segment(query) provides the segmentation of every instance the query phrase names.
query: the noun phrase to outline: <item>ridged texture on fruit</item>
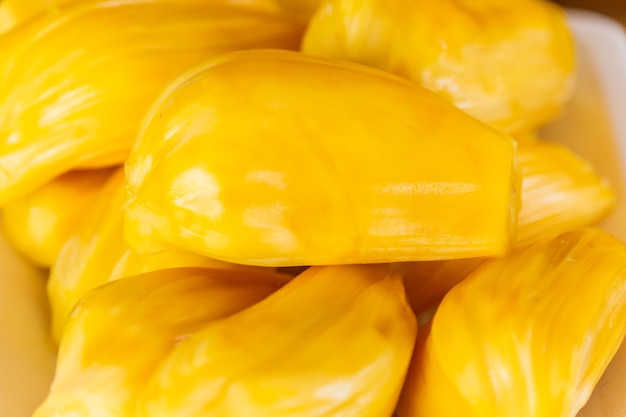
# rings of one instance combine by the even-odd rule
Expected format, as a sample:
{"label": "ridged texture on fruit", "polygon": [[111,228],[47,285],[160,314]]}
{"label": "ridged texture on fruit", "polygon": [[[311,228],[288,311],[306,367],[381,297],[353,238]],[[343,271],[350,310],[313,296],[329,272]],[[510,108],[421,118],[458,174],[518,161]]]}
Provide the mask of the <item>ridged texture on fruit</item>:
{"label": "ridged texture on fruit", "polygon": [[82,221],[95,203],[102,188],[112,174],[112,170],[71,171],[57,178],[25,197],[15,201],[3,207],[1,219],[3,232],[11,245],[30,262],[40,267],[49,268],[57,257],[62,247],[81,227]]}
{"label": "ridged texture on fruit", "polygon": [[527,130],[542,124],[557,112],[573,90],[574,44],[563,12],[557,5],[541,0],[332,0],[324,3],[313,17],[305,35],[302,50],[308,53],[353,61],[377,67],[402,75],[436,92],[477,118],[509,132]]}
{"label": "ridged texture on fruit", "polygon": [[137,417],[197,417],[238,416],[273,417],[290,416],[309,417],[348,416],[373,417],[390,416],[393,412],[404,378],[415,340],[417,329],[415,318],[406,302],[400,277],[384,265],[311,267],[271,296],[242,312],[208,326],[177,346],[149,381],[139,406]]}
{"label": "ridged texture on fruit", "polygon": [[197,268],[178,268],[147,273],[110,283],[92,291],[81,300],[69,321],[61,343],[56,374],[48,397],[38,410],[34,417],[135,417],[135,405],[138,396],[154,371],[175,346],[211,322],[229,316],[258,302],[278,289],[285,281],[284,275],[244,271],[231,271]]}
{"label": "ridged texture on fruit", "polygon": [[62,173],[74,168],[97,167],[123,162],[135,140],[141,120],[159,93],[180,73],[210,57],[226,51],[259,48],[297,48],[303,29],[301,22],[264,0],[237,1],[231,0],[92,0],[78,2],[64,7],[57,13],[43,14],[5,34],[0,45],[0,177],[0,205],[26,194]]}
{"label": "ridged texture on fruit", "polygon": [[459,259],[440,261],[410,262],[400,263],[394,264],[394,268],[402,274],[408,301],[416,314],[423,314],[435,307],[443,298],[447,292],[464,279],[485,261],[485,258],[471,258],[467,259]]}
{"label": "ridged texture on fruit", "polygon": [[130,199],[127,213],[126,234],[132,246],[143,253],[175,246],[236,263],[281,266],[401,261],[499,255],[508,250],[518,203],[514,140],[476,121],[431,92],[391,74],[363,66],[286,51],[269,50],[227,53],[176,81],[155,106],[126,165]]}
{"label": "ridged texture on fruit", "polygon": [[430,334],[418,342],[399,405],[398,412],[399,417],[502,417],[573,417],[586,402],[604,370],[622,342],[626,328],[626,245],[605,232],[594,228],[571,232],[512,253],[503,258],[486,262],[445,296],[433,319]]}
{"label": "ridged texture on fruit", "polygon": [[252,268],[222,262],[199,255],[176,250],[148,255],[137,254],[127,245],[123,232],[123,226],[125,194],[123,169],[115,172],[102,191],[94,208],[77,233],[66,242],[52,268],[48,285],[48,292],[51,305],[53,334],[58,341],[71,310],[77,302],[92,289],[105,283],[124,277],[150,271],[176,267],[194,266],[224,269],[250,269]]}
{"label": "ridged texture on fruit", "polygon": [[[518,161],[522,177],[522,201],[514,247],[529,245],[560,234],[595,224],[609,213],[614,206],[616,197],[613,188],[586,161],[574,154],[563,145],[529,139],[518,146]],[[435,306],[452,287],[462,281],[470,272],[481,264],[480,258],[440,261],[397,264],[404,277],[408,298],[416,313],[421,313]]]}
{"label": "ridged texture on fruit", "polygon": [[49,10],[56,10],[57,6],[61,4],[69,3],[76,0],[2,0],[0,3],[0,34],[6,32],[36,16]]}
{"label": "ridged texture on fruit", "polygon": [[600,176],[589,163],[562,145],[541,141],[521,143],[518,148],[518,161],[522,177],[522,203],[519,215],[515,242],[516,246],[531,244],[545,238],[550,238],[568,231],[595,224],[608,214],[615,204],[616,197],[614,191],[606,179]]}

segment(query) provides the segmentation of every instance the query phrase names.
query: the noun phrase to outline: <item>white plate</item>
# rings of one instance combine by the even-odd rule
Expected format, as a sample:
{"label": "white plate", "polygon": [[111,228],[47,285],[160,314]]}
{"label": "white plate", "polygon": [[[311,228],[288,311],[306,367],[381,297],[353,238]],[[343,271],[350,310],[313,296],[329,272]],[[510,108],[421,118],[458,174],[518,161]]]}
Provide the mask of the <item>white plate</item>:
{"label": "white plate", "polygon": [[[626,242],[626,178],[624,169],[626,165],[626,37],[620,25],[610,20],[591,13],[571,12],[570,18],[579,48],[579,78],[576,93],[559,120],[545,130],[544,137],[567,144],[579,154],[586,157],[599,171],[611,180],[619,195],[619,201],[615,211],[602,225]],[[0,236],[0,408],[2,417],[29,417],[45,396],[53,374],[54,360],[53,348],[48,337],[48,314],[45,301],[44,276],[27,265],[13,253]],[[581,416],[590,417],[626,417],[626,345],[619,352]]]}

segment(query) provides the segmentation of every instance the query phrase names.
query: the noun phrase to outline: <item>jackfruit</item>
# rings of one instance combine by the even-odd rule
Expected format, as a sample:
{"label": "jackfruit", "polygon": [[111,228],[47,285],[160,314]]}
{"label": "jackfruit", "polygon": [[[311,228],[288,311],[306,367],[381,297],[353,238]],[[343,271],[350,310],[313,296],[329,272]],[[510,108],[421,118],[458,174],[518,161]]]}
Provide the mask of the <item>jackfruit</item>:
{"label": "jackfruit", "polygon": [[604,231],[591,228],[574,231],[515,251],[500,259],[488,260],[446,295],[435,313],[429,333],[418,341],[397,411],[399,417],[455,417],[459,416],[476,417],[564,417],[573,416],[583,407],[608,364],[622,342],[626,329],[626,245]]}
{"label": "jackfruit", "polygon": [[565,146],[545,141],[538,140],[521,144],[518,148],[518,161],[522,179],[522,200],[515,241],[516,246],[531,244],[543,239],[554,237],[565,232],[596,224],[612,210],[616,201],[615,191],[606,179],[600,175],[588,162],[575,154]]}
{"label": "jackfruit", "polygon": [[124,184],[124,173],[122,169],[118,169],[109,180],[101,192],[91,213],[81,226],[80,230],[66,242],[51,269],[48,285],[48,293],[51,306],[53,336],[59,340],[68,317],[77,302],[93,288],[111,281],[145,272],[170,268],[191,266],[224,269],[244,269],[251,270],[251,268],[222,262],[199,255],[177,250],[167,251],[150,255],[140,255],[133,251],[126,242],[123,232],[123,223],[126,194]]}
{"label": "jackfruit", "polygon": [[384,265],[334,266],[309,268],[276,292],[248,309],[207,326],[179,344],[164,360],[150,379],[138,403],[136,417],[200,417],[235,416],[275,417],[286,416],[314,417],[347,416],[373,417],[390,416],[393,412],[402,385],[417,332],[415,318],[405,300],[400,277]]}
{"label": "jackfruit", "polygon": [[401,75],[434,91],[474,117],[510,133],[517,133],[532,130],[552,119],[571,95],[574,84],[575,49],[564,11],[558,5],[542,0],[331,0],[322,4],[311,20],[304,37],[302,51],[332,58],[343,59],[377,67]]}
{"label": "jackfruit", "polygon": [[229,316],[258,302],[278,289],[286,281],[281,274],[199,268],[175,268],[147,273],[119,280],[90,291],[77,305],[70,318],[60,346],[56,374],[48,397],[35,413],[35,417],[135,417],[135,402],[151,374],[176,346],[213,321]]}
{"label": "jackfruit", "polygon": [[[597,173],[591,165],[564,146],[539,140],[533,140],[518,144],[518,164],[522,176],[521,203],[514,243],[514,248],[528,245],[584,227],[595,225],[613,209],[616,201],[615,192],[607,180]],[[482,259],[463,259],[457,260],[406,263],[398,265],[403,275],[408,298],[416,313],[421,313],[435,306],[452,287],[460,282],[482,263]]]}
{"label": "jackfruit", "polygon": [[513,139],[483,125],[429,91],[393,75],[363,66],[286,51],[269,50],[226,53],[180,78],[164,94],[151,111],[126,165],[129,200],[126,216],[126,235],[131,247],[145,253],[174,247],[235,263],[280,266],[401,261],[499,255],[508,251],[518,205],[518,180]]}
{"label": "jackfruit", "polygon": [[87,214],[97,198],[98,194],[110,176],[113,170],[71,171],[55,179],[30,194],[3,207],[1,219],[4,235],[13,247],[30,262],[42,268],[49,268],[55,260],[66,241],[80,229],[83,219]]}
{"label": "jackfruit", "polygon": [[301,22],[264,0],[239,1],[235,0],[91,0],[78,2],[60,8],[58,13],[40,14],[26,25],[21,25],[3,35],[0,45],[0,68],[4,69],[0,82],[0,205],[25,195],[68,170],[108,166],[123,163],[136,137],[140,122],[149,106],[167,84],[184,71],[221,52],[257,48],[297,48],[303,29]]}
{"label": "jackfruit", "polygon": [[0,34],[6,32],[40,14],[49,11],[55,11],[59,5],[69,3],[77,0],[0,0]]}

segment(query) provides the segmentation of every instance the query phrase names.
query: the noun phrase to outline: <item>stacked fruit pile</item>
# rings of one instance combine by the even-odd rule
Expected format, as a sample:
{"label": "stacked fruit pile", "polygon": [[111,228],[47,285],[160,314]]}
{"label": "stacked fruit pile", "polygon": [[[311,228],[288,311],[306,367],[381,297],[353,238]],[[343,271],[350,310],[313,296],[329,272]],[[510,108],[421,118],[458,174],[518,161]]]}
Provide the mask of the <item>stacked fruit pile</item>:
{"label": "stacked fruit pile", "polygon": [[59,342],[58,369],[50,392],[35,417],[384,416],[573,416],[585,403],[626,333],[626,245],[593,225],[610,212],[616,200],[611,186],[586,162],[565,147],[539,139],[538,129],[555,118],[574,89],[574,46],[562,9],[539,0],[68,0],[2,0],[0,16],[0,201],[4,231],[17,250],[34,263],[48,270],[53,337]]}

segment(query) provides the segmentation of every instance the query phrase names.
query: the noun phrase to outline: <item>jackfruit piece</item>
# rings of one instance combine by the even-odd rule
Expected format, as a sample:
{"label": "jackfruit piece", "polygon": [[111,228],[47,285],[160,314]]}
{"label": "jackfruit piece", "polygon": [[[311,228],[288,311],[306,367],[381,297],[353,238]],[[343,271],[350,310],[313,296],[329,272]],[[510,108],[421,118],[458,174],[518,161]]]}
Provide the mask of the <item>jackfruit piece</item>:
{"label": "jackfruit piece", "polygon": [[84,219],[113,170],[104,170],[72,171],[57,178],[25,197],[11,203],[2,208],[1,222],[5,237],[14,248],[18,252],[30,262],[42,268],[49,268],[57,257],[62,247],[71,236],[77,233]]}
{"label": "jackfruit piece", "polygon": [[258,302],[279,288],[286,280],[281,274],[198,268],[176,268],[142,274],[107,284],[90,292],[80,301],[69,320],[60,348],[56,373],[49,396],[35,413],[35,417],[135,417],[134,406],[139,393],[160,362],[180,343],[211,322],[229,316]]}
{"label": "jackfruit piece", "polygon": [[417,329],[415,318],[405,300],[400,277],[385,266],[376,265],[312,267],[262,301],[239,313],[211,324],[180,343],[164,361],[150,379],[137,407],[137,417],[200,417],[233,416],[278,417],[283,416],[318,417],[345,416],[376,417],[389,416],[393,413],[412,351]]}
{"label": "jackfruit piece", "polygon": [[497,417],[573,417],[585,404],[603,372],[623,340],[626,329],[626,245],[600,229],[591,228],[571,232],[513,252],[501,259],[487,261],[445,296],[433,318],[430,334],[418,342],[397,411],[399,417],[438,416]]}
{"label": "jackfruit piece", "polygon": [[61,4],[68,3],[75,0],[0,0],[0,34],[6,32],[27,21],[38,14],[43,13],[49,10],[55,10],[58,5]]}
{"label": "jackfruit piece", "polygon": [[519,132],[514,135],[513,136],[515,140],[519,143],[531,143],[536,141],[541,140],[538,132],[534,130],[530,130],[532,131],[525,131]]}
{"label": "jackfruit piece", "polygon": [[[615,204],[616,199],[615,192],[606,179],[599,175],[588,162],[577,156],[564,146],[539,140],[534,140],[518,144],[518,163],[522,178],[522,201],[518,219],[518,225],[513,247],[519,247],[532,244],[583,227],[595,225],[611,211]],[[416,313],[421,313],[435,306],[452,287],[460,282],[483,262],[479,259],[463,259],[455,260],[408,263],[399,265],[403,275],[408,298]]]}
{"label": "jackfruit piece", "polygon": [[0,67],[4,69],[0,82],[0,205],[27,194],[67,170],[108,166],[124,162],[136,137],[141,120],[150,105],[167,84],[184,71],[221,52],[257,48],[297,48],[304,27],[301,22],[264,0],[125,0],[121,1],[94,0],[86,2],[79,2],[60,8],[58,13],[41,14],[26,25],[21,25],[3,36],[0,51]]}
{"label": "jackfruit piece", "polygon": [[304,22],[308,23],[311,17],[317,9],[323,2],[323,0],[275,0],[278,5],[283,9],[300,17]]}
{"label": "jackfruit piece", "polygon": [[547,1],[539,0],[331,0],[324,3],[313,16],[304,37],[302,50],[307,53],[352,61],[381,68],[408,78],[439,94],[476,118],[510,133],[532,129],[552,119],[572,93],[574,82],[575,46],[563,11],[559,6]]}
{"label": "jackfruit piece", "polygon": [[191,266],[224,269],[239,269],[254,270],[250,267],[226,263],[184,251],[174,250],[148,255],[137,254],[127,245],[123,232],[124,207],[126,198],[123,169],[118,169],[109,180],[101,192],[93,210],[83,223],[79,231],[66,242],[51,269],[48,285],[48,291],[51,307],[53,336],[58,341],[71,311],[79,300],[92,289],[98,286],[117,279],[145,272],[169,268]]}
{"label": "jackfruit piece", "polygon": [[521,144],[518,148],[518,161],[522,177],[522,201],[515,241],[515,247],[534,243],[542,239],[551,238],[568,231],[596,224],[613,209],[616,199],[615,192],[606,179],[599,175],[587,161],[579,157],[563,145],[542,141],[534,141]]}
{"label": "jackfruit piece", "polygon": [[394,268],[402,275],[407,298],[415,314],[420,315],[427,313],[439,304],[447,292],[462,281],[484,262],[486,258],[469,258],[440,261],[408,262],[394,264]]}
{"label": "jackfruit piece", "polygon": [[151,110],[138,141],[126,164],[129,202],[126,214],[126,235],[132,247],[143,253],[174,247],[194,251],[214,258],[242,264],[284,266],[424,260],[497,255],[507,252],[516,216],[518,183],[513,139],[483,125],[429,91],[393,75],[364,66],[285,51],[242,51],[223,55],[185,75],[170,87]]}

